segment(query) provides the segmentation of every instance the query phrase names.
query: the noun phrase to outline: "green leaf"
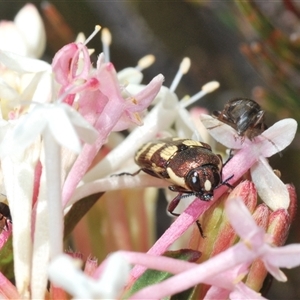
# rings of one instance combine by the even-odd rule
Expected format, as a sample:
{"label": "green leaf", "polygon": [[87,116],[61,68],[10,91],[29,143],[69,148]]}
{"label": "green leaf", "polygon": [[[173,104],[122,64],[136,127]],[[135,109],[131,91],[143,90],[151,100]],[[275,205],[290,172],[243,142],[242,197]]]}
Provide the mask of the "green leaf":
{"label": "green leaf", "polygon": [[14,279],[14,272],[13,255],[12,236],[11,234],[9,238],[0,251],[0,271],[7,279],[12,280]]}
{"label": "green leaf", "polygon": [[[153,270],[148,269],[140,276],[126,293],[123,298],[127,299],[132,295],[142,289],[148,286],[156,284],[166,279],[167,279],[174,275],[168,272]],[[200,258],[201,252],[189,249],[181,249],[174,251],[169,251],[164,254],[163,255],[168,257],[185,261],[194,262]],[[189,289],[189,290],[178,294],[175,299],[188,299],[192,293],[194,289]]]}
{"label": "green leaf", "polygon": [[197,287],[193,287],[177,294],[173,295],[170,299],[171,300],[190,300],[194,299],[193,296],[194,296],[194,292],[196,288]]}
{"label": "green leaf", "polygon": [[98,193],[86,197],[76,202],[65,216],[64,225],[64,240],[67,240],[66,239],[73,230],[77,224],[82,218],[89,210],[99,199],[104,193]]}

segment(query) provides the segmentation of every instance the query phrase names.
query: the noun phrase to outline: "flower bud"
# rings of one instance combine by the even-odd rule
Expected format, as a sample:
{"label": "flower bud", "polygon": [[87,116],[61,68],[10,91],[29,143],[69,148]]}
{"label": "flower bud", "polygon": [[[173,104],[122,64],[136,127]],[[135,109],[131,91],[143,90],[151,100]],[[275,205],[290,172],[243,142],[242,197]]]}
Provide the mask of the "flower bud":
{"label": "flower bud", "polygon": [[[252,289],[256,291],[260,291],[264,281],[267,274],[266,268],[265,268],[263,263],[261,260],[257,259],[252,264],[249,269],[249,270],[245,283]],[[266,230],[269,222],[269,217],[271,213],[271,210],[264,204],[260,204],[262,205],[258,205],[253,214],[253,218],[254,218],[258,226],[262,227],[265,231]]]}
{"label": "flower bud", "polygon": [[84,269],[84,273],[87,275],[92,277],[98,266],[98,259],[94,257],[89,256],[86,261]]}
{"label": "flower bud", "polygon": [[[201,238],[198,230],[199,229],[195,228],[189,246],[193,249],[197,248],[198,251],[202,252],[202,255],[199,261],[201,262],[205,261],[232,246],[237,241],[237,236],[224,212],[224,205],[227,200],[241,198],[249,210],[253,212],[257,204],[257,193],[254,185],[251,181],[245,180],[237,185],[231,192],[223,194],[202,216],[200,220],[205,237],[206,238]],[[206,293],[209,286],[205,285],[201,285],[198,290],[199,296],[198,298],[202,298]],[[268,221],[264,222],[267,227]]]}
{"label": "flower bud", "polygon": [[[258,206],[253,215],[254,218],[259,226],[265,229],[265,230],[270,236],[272,240],[272,244],[275,246],[281,246],[285,243],[289,230],[291,222],[295,215],[296,211],[296,206],[297,200],[296,196],[295,189],[292,185],[287,185],[290,197],[290,205],[288,210],[284,209],[279,209],[273,212],[265,204]],[[264,281],[268,273],[264,266],[263,262],[260,260],[255,260],[252,264],[249,270],[245,283],[251,288],[256,291],[260,291],[263,286]]]}

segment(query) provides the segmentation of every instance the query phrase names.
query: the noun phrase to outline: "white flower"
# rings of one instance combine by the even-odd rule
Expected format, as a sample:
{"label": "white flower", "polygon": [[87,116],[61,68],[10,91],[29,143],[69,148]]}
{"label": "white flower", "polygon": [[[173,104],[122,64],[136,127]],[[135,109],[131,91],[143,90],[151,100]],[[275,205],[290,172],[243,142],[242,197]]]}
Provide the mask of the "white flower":
{"label": "white flower", "polygon": [[80,270],[78,262],[67,255],[63,254],[57,257],[51,262],[48,270],[50,281],[57,286],[62,288],[74,297],[80,299],[116,299],[119,295],[127,281],[131,267],[121,254],[115,252],[108,257],[103,271],[99,279],[95,279],[87,276]]}
{"label": "white flower", "polygon": [[46,36],[44,27],[43,22],[37,10],[34,5],[30,4],[26,4],[18,13],[15,18],[14,22],[10,21],[0,21],[0,49],[8,51],[28,57],[34,57],[38,58],[43,54],[46,44]]}
{"label": "white flower", "polygon": [[235,181],[243,175],[248,168],[251,171],[252,179],[256,186],[259,195],[266,204],[274,211],[281,208],[287,209],[290,203],[289,194],[287,188],[279,178],[275,175],[266,158],[267,158],[285,149],[293,141],[297,128],[297,122],[293,119],[285,119],[278,122],[266,130],[260,135],[251,140],[247,138],[241,140],[234,129],[228,125],[208,115],[202,115],[201,120],[206,128],[215,139],[222,144],[231,149],[239,149],[229,163],[232,174],[229,175],[234,175],[232,180]]}

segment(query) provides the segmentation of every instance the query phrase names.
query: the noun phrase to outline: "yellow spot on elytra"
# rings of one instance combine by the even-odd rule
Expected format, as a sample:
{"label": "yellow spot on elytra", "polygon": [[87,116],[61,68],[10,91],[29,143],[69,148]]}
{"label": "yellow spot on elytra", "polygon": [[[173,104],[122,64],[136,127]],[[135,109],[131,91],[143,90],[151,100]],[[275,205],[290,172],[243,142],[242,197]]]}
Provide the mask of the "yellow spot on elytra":
{"label": "yellow spot on elytra", "polygon": [[200,147],[198,146],[202,147],[203,145],[203,144],[197,141],[191,140],[185,140],[181,143],[187,146],[195,146]]}
{"label": "yellow spot on elytra", "polygon": [[165,169],[156,165],[155,163],[152,163],[151,168],[154,172],[159,173],[163,172]]}
{"label": "yellow spot on elytra", "polygon": [[160,154],[163,159],[168,160],[178,151],[178,147],[176,146],[168,146],[163,149],[162,150]]}
{"label": "yellow spot on elytra", "polygon": [[144,155],[144,159],[151,161],[151,159],[155,152],[157,151],[165,145],[165,143],[154,143],[150,142],[145,144],[136,152],[135,158],[138,162],[140,156],[143,155]]}
{"label": "yellow spot on elytra", "polygon": [[175,183],[175,184],[184,188],[188,190],[188,187],[186,186],[184,178],[180,177],[175,174],[171,168],[168,168],[166,169],[168,174],[169,174],[169,176],[173,183]]}

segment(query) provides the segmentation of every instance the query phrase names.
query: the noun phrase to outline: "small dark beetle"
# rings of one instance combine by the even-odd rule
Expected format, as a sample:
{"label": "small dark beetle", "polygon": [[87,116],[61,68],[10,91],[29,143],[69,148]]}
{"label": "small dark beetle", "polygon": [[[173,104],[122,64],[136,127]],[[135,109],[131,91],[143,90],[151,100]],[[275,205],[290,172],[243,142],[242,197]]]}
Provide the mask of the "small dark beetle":
{"label": "small dark beetle", "polygon": [[1,226],[0,224],[1,229],[5,229],[8,230],[8,222],[12,223],[12,220],[10,210],[8,205],[3,202],[0,202],[0,220],[4,226]]}
{"label": "small dark beetle", "polygon": [[238,98],[229,101],[224,107],[223,111],[214,111],[213,116],[218,119],[218,120],[227,124],[234,128],[237,132],[239,136],[248,138],[251,140],[263,132],[267,127],[264,122],[264,116],[265,112],[261,108],[258,103],[250,99],[244,98]]}
{"label": "small dark beetle", "polygon": [[[169,203],[168,211],[172,214],[178,216],[178,214],[173,213],[183,194],[187,194],[194,195],[204,201],[210,201],[213,197],[213,193],[216,188],[222,185],[226,185],[231,187],[227,182],[231,177],[222,182],[222,170],[223,164],[221,156],[213,153],[210,146],[208,144],[188,139],[171,138],[145,143],[136,153],[135,158],[135,162],[139,165],[141,169],[132,175],[138,174],[141,170],[150,175],[169,181],[172,185],[169,186],[169,190],[180,193]],[[201,228],[200,229],[203,236]]]}

